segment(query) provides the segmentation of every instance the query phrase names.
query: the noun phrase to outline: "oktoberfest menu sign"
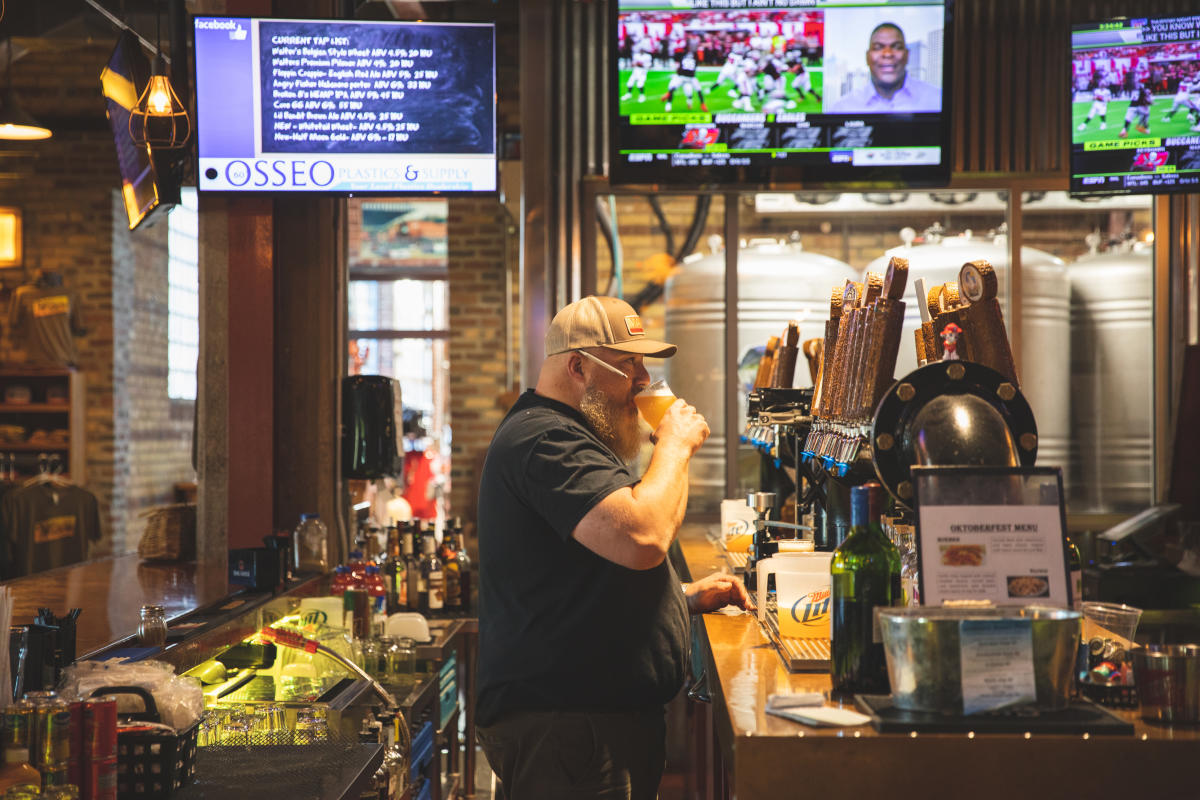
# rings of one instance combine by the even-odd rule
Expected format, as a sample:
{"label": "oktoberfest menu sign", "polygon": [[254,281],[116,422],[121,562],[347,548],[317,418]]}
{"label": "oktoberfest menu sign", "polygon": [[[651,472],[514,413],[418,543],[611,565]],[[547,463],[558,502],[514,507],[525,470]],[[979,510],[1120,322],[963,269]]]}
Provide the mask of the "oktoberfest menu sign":
{"label": "oktoberfest menu sign", "polygon": [[1058,469],[1034,468],[914,468],[913,473],[917,518],[916,534],[920,565],[920,595],[923,605],[939,606],[948,601],[987,600],[998,606],[1040,605],[1069,608],[1071,603],[1064,535],[1065,519],[1061,499],[1061,478]]}

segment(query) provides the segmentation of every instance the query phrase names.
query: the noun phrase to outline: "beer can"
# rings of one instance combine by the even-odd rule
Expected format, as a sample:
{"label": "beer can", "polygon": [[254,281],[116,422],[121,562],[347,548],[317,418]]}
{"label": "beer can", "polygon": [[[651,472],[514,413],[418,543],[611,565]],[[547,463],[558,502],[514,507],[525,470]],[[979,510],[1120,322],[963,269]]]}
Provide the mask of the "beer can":
{"label": "beer can", "polygon": [[68,767],[65,763],[64,765],[55,767],[44,767],[40,769],[42,776],[42,785],[43,789],[56,786],[64,786],[70,783],[68,771]]}
{"label": "beer can", "polygon": [[82,800],[117,800],[118,774],[118,762],[116,757],[104,760],[93,760],[88,764],[81,796]]}
{"label": "beer can", "polygon": [[88,699],[85,704],[83,742],[83,752],[86,758],[101,761],[117,757],[117,702],[115,697],[106,696]]}
{"label": "beer can", "polygon": [[67,768],[70,758],[70,709],[68,703],[58,700],[49,700],[37,705],[34,709],[31,754],[32,764],[45,774],[46,769]]}
{"label": "beer can", "polygon": [[84,737],[84,712],[85,704],[82,700],[69,703],[70,719],[70,744],[69,777],[71,783],[78,786],[82,784],[82,766],[84,755],[83,745]]}
{"label": "beer can", "polygon": [[32,743],[31,738],[33,718],[33,705],[27,701],[21,700],[5,709],[3,717],[3,730],[0,736],[0,743],[4,748],[13,747],[29,749]]}

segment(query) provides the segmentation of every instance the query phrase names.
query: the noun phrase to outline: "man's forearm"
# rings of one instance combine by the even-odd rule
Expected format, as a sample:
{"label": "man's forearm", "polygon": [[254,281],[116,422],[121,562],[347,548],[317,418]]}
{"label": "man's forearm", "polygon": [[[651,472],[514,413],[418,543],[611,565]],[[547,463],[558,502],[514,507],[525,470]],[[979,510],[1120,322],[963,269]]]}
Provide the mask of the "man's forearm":
{"label": "man's forearm", "polygon": [[689,448],[660,442],[655,448],[649,465],[640,482],[632,489],[634,500],[641,513],[644,535],[659,547],[664,554],[670,545],[683,521],[688,497],[688,467],[692,454]]}

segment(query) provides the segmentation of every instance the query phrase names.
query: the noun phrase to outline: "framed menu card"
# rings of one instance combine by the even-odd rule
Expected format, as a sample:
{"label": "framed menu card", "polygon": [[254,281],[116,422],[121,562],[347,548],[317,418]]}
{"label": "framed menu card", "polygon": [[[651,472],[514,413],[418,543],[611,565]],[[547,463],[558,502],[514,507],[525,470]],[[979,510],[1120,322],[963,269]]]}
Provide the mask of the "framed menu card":
{"label": "framed menu card", "polygon": [[998,606],[1038,605],[1071,608],[1073,598],[1069,578],[1061,470],[1056,467],[964,467],[913,467],[912,472],[916,519],[916,546],[920,562],[919,571],[921,605],[940,606],[947,601],[987,600]]}

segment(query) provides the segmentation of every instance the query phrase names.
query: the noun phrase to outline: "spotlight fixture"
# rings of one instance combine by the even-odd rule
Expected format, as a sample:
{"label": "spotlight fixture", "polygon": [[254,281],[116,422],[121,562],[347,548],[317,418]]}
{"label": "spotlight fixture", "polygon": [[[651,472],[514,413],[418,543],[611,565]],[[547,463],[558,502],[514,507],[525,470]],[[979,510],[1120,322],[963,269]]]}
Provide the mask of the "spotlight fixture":
{"label": "spotlight fixture", "polygon": [[161,47],[161,8],[156,19],[156,44],[157,50],[151,76],[145,89],[129,113],[129,131],[132,141],[139,146],[148,145],[153,148],[170,149],[182,147],[188,140],[190,133],[190,122],[187,111],[179,99],[167,75],[167,70]]}

